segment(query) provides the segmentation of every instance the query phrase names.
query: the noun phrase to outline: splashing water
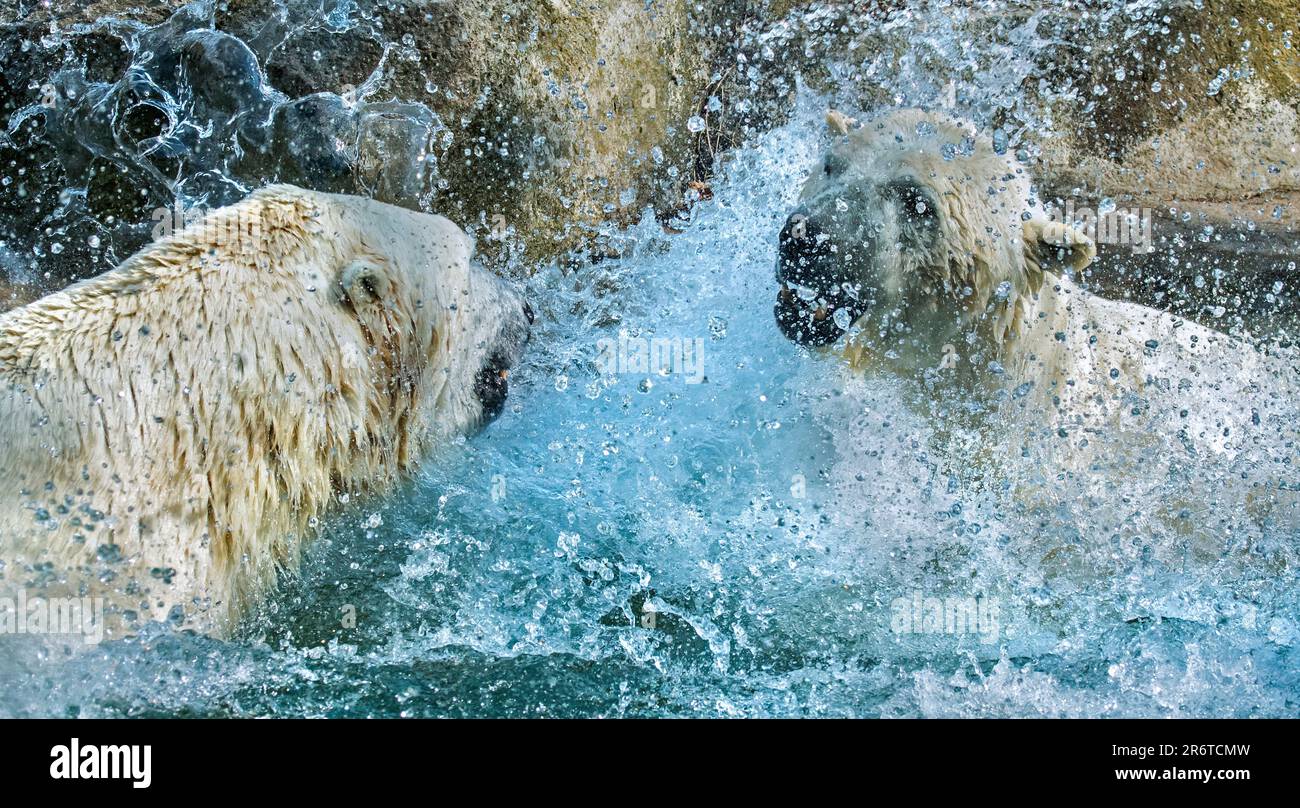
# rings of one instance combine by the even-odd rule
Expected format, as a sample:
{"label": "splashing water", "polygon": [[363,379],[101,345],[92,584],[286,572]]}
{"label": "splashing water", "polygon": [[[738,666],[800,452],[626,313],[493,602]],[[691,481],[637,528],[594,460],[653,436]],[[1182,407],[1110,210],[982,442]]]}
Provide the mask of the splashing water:
{"label": "splashing water", "polygon": [[[666,238],[652,219],[620,235],[626,255],[567,275],[553,269],[532,282],[540,325],[508,411],[484,432],[448,449],[392,499],[358,503],[326,525],[301,573],[231,642],[161,632],[96,648],[68,661],[11,659],[0,707],[5,714],[364,715],[1294,715],[1300,611],[1290,573],[1270,566],[1181,562],[1151,548],[1180,542],[1177,532],[1146,519],[1188,488],[1245,525],[1230,465],[1167,459],[1164,478],[1111,478],[1104,499],[1065,485],[1049,503],[1026,507],[1014,491],[969,482],[928,425],[908,408],[902,382],[850,379],[832,359],[805,354],[779,335],[772,321],[774,235],[818,149],[820,100],[805,95],[794,121],[739,151],[685,233]],[[898,614],[955,595],[977,604],[969,631],[929,630],[923,617],[900,628]],[[638,338],[685,357],[702,344],[702,364],[643,371],[636,362]],[[1257,541],[1293,544],[1296,526],[1284,523]]]}

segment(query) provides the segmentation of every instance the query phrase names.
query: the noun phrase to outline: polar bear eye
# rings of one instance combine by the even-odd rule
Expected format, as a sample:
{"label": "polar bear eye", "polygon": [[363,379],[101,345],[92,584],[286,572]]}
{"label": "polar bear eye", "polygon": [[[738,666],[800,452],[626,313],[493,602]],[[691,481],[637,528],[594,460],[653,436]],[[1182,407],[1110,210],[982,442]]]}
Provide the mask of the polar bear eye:
{"label": "polar bear eye", "polygon": [[846,161],[841,157],[833,153],[830,153],[825,156],[823,167],[824,173],[828,176],[833,176],[842,173],[846,167]]}
{"label": "polar bear eye", "polygon": [[926,189],[911,183],[899,183],[891,186],[890,190],[899,203],[900,211],[908,222],[921,225],[937,221],[938,213],[938,208],[932,196]]}

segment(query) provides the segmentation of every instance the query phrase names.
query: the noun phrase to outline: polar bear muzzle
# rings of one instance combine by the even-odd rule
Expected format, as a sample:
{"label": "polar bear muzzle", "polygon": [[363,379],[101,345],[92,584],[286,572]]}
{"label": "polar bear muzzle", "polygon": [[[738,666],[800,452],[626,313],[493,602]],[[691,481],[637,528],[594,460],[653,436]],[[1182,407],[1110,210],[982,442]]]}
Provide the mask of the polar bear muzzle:
{"label": "polar bear muzzle", "polygon": [[850,284],[845,283],[831,240],[805,211],[799,209],[789,217],[780,234],[777,267],[777,279],[781,285],[774,313],[779,328],[786,337],[800,344],[812,346],[827,346],[845,333],[848,324],[861,315],[861,305]]}
{"label": "polar bear muzzle", "polygon": [[505,402],[508,396],[508,379],[510,364],[501,354],[497,353],[491,356],[476,376],[474,382],[474,393],[481,405],[483,422],[488,422],[496,418],[503,411]]}
{"label": "polar bear muzzle", "polygon": [[508,377],[525,343],[529,340],[531,328],[535,322],[535,312],[527,301],[520,301],[519,308],[523,318],[503,327],[496,346],[488,355],[482,366],[473,378],[473,393],[481,408],[480,425],[486,425],[502,413],[509,393]]}

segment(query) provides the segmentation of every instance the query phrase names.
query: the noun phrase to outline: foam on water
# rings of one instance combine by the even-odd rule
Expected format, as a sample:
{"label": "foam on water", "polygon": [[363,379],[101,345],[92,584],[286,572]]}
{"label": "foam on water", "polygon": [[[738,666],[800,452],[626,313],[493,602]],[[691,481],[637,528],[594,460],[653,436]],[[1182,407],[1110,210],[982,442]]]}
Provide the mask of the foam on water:
{"label": "foam on water", "polygon": [[[448,449],[393,498],[360,502],[329,521],[300,574],[231,642],[164,632],[93,648],[70,660],[15,652],[7,658],[0,707],[4,714],[553,715],[1295,715],[1300,611],[1294,579],[1295,516],[1252,528],[1233,461],[1179,455],[1168,448],[1104,479],[1059,479],[1039,468],[1006,472],[1020,483],[1038,474],[1053,488],[1027,506],[1021,485],[999,486],[970,471],[958,439],[940,435],[908,406],[904,382],[849,377],[832,358],[810,355],[780,337],[772,318],[775,234],[818,150],[824,100],[805,93],[795,121],[739,151],[685,233],[667,237],[651,217],[619,238],[626,256],[574,272],[544,271],[529,290],[540,316],[529,358],[515,376],[511,407],[484,432]],[[694,385],[684,374],[602,373],[600,341],[621,336],[704,340],[703,381]],[[918,595],[979,598],[1000,607],[991,633],[897,632],[894,608]],[[1198,557],[1185,526],[1155,517],[1185,499],[1223,543],[1219,557]],[[1230,552],[1234,529],[1253,542],[1248,553]]]}

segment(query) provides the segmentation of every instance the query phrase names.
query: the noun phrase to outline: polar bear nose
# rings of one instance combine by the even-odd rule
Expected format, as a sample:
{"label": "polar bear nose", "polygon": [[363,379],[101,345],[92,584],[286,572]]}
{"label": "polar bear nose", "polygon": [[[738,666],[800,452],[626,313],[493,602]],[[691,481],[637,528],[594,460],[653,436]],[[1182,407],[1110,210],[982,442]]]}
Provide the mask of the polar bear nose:
{"label": "polar bear nose", "polygon": [[851,322],[862,312],[855,294],[848,292],[843,262],[839,261],[831,238],[803,208],[790,215],[780,233],[777,277],[780,287],[774,312],[779,328],[790,339],[804,345],[821,346],[835,342],[847,329],[843,322],[846,315]]}

